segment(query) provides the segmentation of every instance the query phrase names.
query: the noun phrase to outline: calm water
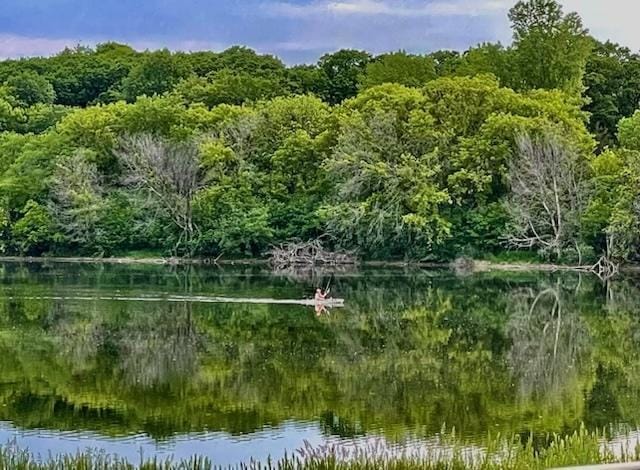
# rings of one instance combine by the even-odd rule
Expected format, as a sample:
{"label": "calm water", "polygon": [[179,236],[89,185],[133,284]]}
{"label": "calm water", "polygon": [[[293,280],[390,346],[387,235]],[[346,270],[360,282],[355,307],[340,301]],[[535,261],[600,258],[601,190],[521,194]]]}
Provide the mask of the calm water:
{"label": "calm water", "polygon": [[[0,443],[11,441],[42,455],[96,447],[137,461],[138,457],[206,455],[221,464],[279,456],[302,447],[306,441],[316,445],[328,442],[350,445],[383,442],[392,448],[432,446],[443,427],[452,428],[472,445],[482,446],[488,433],[566,433],[585,425],[620,430],[640,425],[640,293],[636,279],[627,278],[605,285],[588,276],[533,274],[482,274],[460,277],[446,271],[371,270],[358,273],[290,273],[272,274],[260,268],[200,268],[149,266],[34,265],[0,264]],[[330,282],[335,296],[346,298],[346,307],[318,317],[311,306],[213,304],[162,300],[171,296],[186,295],[297,299],[311,295],[313,287]]]}

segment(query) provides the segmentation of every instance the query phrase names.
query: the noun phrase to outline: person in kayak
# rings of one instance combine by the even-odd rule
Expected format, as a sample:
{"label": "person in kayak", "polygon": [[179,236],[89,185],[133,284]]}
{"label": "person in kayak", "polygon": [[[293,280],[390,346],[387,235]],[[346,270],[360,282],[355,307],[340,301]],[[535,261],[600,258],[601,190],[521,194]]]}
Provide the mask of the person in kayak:
{"label": "person in kayak", "polygon": [[319,288],[317,288],[315,293],[314,300],[317,302],[322,302],[326,300],[326,295],[328,294],[324,292]]}
{"label": "person in kayak", "polygon": [[325,303],[328,292],[323,292],[320,288],[316,289],[314,298],[315,302],[315,314],[319,317],[323,314],[328,313]]}

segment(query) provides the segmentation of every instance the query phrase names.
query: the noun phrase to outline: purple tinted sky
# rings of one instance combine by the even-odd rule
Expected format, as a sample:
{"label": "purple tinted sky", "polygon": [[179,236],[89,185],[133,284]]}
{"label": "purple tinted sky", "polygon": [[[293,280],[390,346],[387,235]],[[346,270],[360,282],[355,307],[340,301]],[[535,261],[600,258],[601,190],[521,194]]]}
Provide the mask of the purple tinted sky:
{"label": "purple tinted sky", "polygon": [[[0,0],[0,57],[15,57],[31,55],[49,55],[69,45],[82,44],[89,45],[109,40],[128,42],[138,49],[167,47],[176,50],[219,50],[235,44],[247,45],[261,52],[277,54],[289,63],[315,61],[322,53],[346,47],[364,49],[376,53],[401,49],[418,53],[445,48],[461,50],[482,41],[510,42],[510,34],[506,13],[516,0]],[[583,15],[586,24],[600,37],[610,37],[636,49],[640,48],[640,35],[636,33],[635,20],[640,14],[640,0],[563,0],[568,10],[576,10]]]}

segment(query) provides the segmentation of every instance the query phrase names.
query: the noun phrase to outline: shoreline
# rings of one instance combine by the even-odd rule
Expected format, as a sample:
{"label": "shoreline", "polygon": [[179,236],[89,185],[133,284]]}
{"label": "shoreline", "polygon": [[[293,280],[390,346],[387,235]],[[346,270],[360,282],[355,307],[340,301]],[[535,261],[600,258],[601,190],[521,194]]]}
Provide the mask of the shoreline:
{"label": "shoreline", "polygon": [[[152,257],[148,258],[120,257],[47,257],[15,256],[0,256],[0,262],[9,263],[37,263],[96,264],[148,265],[178,266],[183,265],[210,266],[262,266],[268,264],[268,260],[260,258],[218,260],[203,258]],[[578,272],[575,266],[559,265],[544,263],[528,263],[506,262],[502,263],[480,260],[474,260],[469,272],[489,272],[493,271],[516,272]],[[443,269],[454,269],[452,262],[426,262],[386,261],[375,260],[371,261],[363,261],[349,265],[319,265],[318,268],[363,267],[394,268]],[[640,272],[640,264],[620,265],[620,272],[635,273]]]}

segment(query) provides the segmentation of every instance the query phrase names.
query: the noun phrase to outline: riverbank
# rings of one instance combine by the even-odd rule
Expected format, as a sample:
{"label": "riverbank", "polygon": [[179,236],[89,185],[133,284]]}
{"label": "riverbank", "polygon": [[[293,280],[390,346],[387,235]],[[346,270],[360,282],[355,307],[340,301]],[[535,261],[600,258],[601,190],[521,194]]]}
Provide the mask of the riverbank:
{"label": "riverbank", "polygon": [[[246,259],[221,259],[199,258],[156,257],[56,257],[0,256],[0,262],[21,263],[44,263],[95,264],[146,265],[190,265],[249,266],[264,266],[269,264],[267,259],[254,258]],[[469,260],[464,267],[464,271],[475,272],[489,272],[493,271],[516,272],[564,272],[579,271],[575,266],[528,262],[498,262],[482,260]],[[456,269],[455,263],[438,262],[402,261],[374,261],[370,260],[359,262],[353,265],[341,265],[340,267],[348,266],[359,267],[437,269]],[[640,264],[620,266],[620,272],[636,273],[640,271]],[[328,269],[333,266],[323,266]]]}

